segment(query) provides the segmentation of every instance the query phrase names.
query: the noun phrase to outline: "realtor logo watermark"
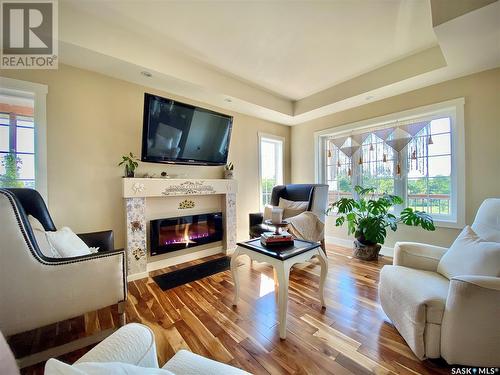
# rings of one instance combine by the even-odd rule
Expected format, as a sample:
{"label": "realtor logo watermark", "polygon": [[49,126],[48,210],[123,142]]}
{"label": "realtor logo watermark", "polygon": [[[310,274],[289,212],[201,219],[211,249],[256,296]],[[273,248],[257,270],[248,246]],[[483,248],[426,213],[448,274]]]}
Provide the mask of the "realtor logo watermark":
{"label": "realtor logo watermark", "polygon": [[0,0],[1,39],[0,68],[5,69],[58,69],[58,16],[56,0],[36,0],[26,1]]}

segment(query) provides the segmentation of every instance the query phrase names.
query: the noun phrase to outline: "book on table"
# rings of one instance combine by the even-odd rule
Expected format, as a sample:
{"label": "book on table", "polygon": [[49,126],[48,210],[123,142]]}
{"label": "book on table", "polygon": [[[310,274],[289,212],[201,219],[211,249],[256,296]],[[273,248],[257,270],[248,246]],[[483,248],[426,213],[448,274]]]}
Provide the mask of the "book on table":
{"label": "book on table", "polygon": [[292,235],[285,231],[284,231],[279,234],[277,234],[273,232],[264,232],[261,236],[260,240],[261,240],[262,245],[267,246],[283,246],[292,245],[294,244],[294,240]]}

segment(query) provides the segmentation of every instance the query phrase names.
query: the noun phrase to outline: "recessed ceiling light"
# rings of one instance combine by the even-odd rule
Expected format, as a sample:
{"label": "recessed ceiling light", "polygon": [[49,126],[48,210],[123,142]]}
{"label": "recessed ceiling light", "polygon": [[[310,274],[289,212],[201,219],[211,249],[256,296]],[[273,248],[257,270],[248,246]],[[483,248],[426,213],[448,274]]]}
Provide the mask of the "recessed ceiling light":
{"label": "recessed ceiling light", "polygon": [[230,103],[232,102],[232,99],[230,98],[225,98],[224,101]]}
{"label": "recessed ceiling light", "polygon": [[152,75],[150,72],[146,71],[141,71],[141,74],[144,76],[149,78],[153,76]]}

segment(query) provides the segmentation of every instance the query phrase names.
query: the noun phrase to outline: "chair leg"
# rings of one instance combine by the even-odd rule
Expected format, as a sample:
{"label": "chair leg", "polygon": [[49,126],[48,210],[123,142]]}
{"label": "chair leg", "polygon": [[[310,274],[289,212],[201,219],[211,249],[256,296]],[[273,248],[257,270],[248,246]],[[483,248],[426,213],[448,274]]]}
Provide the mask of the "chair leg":
{"label": "chair leg", "polygon": [[320,246],[323,251],[327,257],[327,255],[325,241],[323,238],[320,242]]}
{"label": "chair leg", "polygon": [[119,320],[119,325],[120,327],[125,325],[126,324],[126,320],[125,307],[126,301],[122,301],[117,304],[118,308]]}

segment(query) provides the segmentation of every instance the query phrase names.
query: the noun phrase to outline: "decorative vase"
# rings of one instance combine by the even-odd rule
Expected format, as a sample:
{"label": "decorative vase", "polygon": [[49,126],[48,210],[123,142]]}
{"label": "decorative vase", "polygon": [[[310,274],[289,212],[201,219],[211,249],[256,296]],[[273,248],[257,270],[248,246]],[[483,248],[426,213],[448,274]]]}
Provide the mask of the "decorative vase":
{"label": "decorative vase", "polygon": [[227,179],[232,179],[233,177],[233,175],[234,171],[232,170],[224,170],[224,178]]}
{"label": "decorative vase", "polygon": [[130,166],[126,165],[125,166],[125,177],[129,178],[133,178],[135,175],[134,170],[128,167]]}
{"label": "decorative vase", "polygon": [[364,244],[360,242],[357,238],[354,243],[353,253],[354,257],[364,260],[377,260],[381,248],[381,244]]}

